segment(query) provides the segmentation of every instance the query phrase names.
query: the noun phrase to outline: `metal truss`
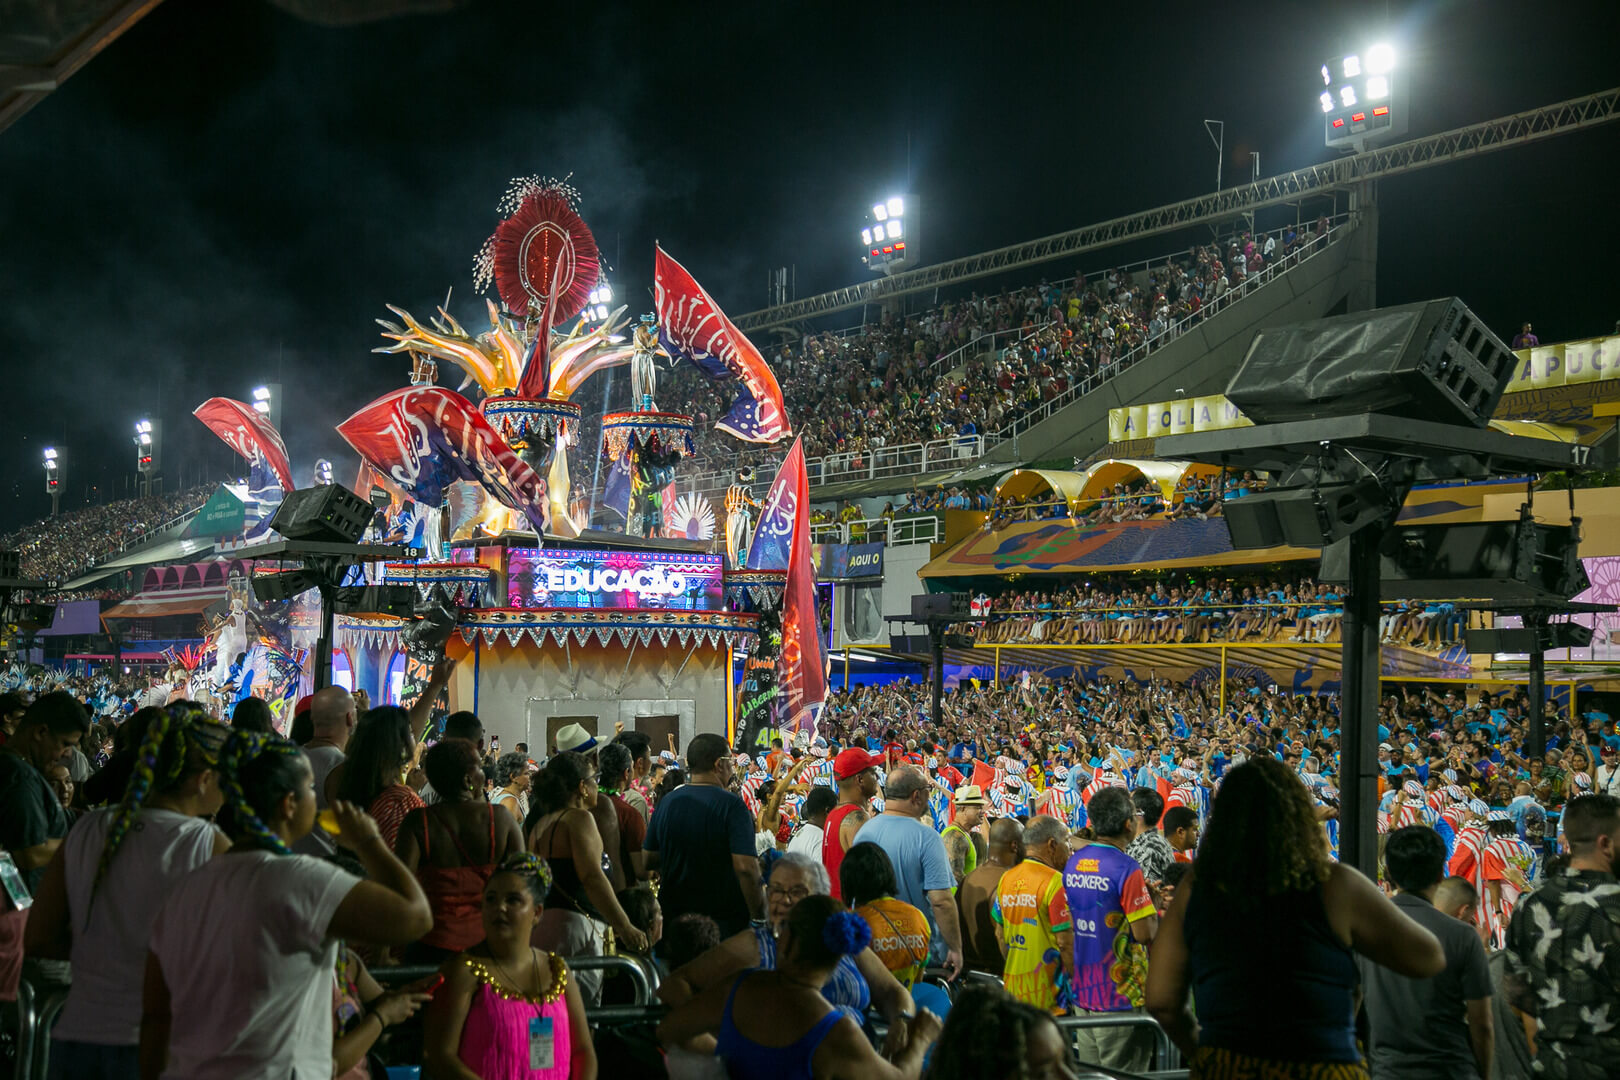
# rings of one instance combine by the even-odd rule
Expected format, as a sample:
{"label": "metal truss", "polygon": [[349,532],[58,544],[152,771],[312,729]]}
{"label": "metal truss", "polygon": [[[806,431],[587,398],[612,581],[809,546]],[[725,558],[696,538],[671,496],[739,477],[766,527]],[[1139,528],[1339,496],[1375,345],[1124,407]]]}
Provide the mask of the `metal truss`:
{"label": "metal truss", "polygon": [[746,314],[733,320],[743,330],[764,329],[962,282],[1163,233],[1214,222],[1304,198],[1352,189],[1363,183],[1523,145],[1620,119],[1620,87],[1599,93],[1366,152],[1036,240],[901,273]]}

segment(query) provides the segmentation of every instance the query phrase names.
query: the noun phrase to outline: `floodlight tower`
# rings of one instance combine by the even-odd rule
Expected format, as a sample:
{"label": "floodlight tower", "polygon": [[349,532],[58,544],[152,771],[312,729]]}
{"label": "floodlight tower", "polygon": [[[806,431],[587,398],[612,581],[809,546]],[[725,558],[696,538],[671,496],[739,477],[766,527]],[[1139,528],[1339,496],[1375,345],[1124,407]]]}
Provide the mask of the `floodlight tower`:
{"label": "floodlight tower", "polygon": [[271,383],[257,386],[251,391],[252,408],[265,417],[269,424],[279,432],[281,427],[282,388],[280,384]]}
{"label": "floodlight tower", "polygon": [[874,205],[861,228],[862,260],[872,272],[890,275],[917,264],[917,208],[915,195],[894,195]]}
{"label": "floodlight tower", "polygon": [[63,476],[63,461],[57,449],[48,446],[43,452],[43,465],[45,473],[45,490],[52,500],[51,517],[56,517],[59,510],[59,501]]}
{"label": "floodlight tower", "polygon": [[1318,100],[1324,117],[1326,146],[1360,153],[1373,145],[1407,134],[1410,119],[1405,81],[1396,70],[1396,56],[1390,44],[1378,43],[1364,50],[1326,61],[1320,67],[1322,83]]}
{"label": "floodlight tower", "polygon": [[605,274],[599,274],[596,286],[592,288],[588,296],[588,302],[580,314],[582,325],[593,326],[605,322],[611,312],[613,293]]}
{"label": "floodlight tower", "polygon": [[136,449],[136,464],[139,477],[139,494],[146,495],[161,494],[161,422],[148,419],[137,420],[133,441]]}

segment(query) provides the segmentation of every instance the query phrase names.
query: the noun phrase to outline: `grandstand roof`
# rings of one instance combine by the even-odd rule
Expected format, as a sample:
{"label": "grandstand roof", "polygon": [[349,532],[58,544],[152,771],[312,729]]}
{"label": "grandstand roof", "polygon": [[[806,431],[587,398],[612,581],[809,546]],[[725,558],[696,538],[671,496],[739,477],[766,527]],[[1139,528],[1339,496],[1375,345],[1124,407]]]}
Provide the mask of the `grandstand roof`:
{"label": "grandstand roof", "polygon": [[82,588],[110,575],[129,569],[182,560],[214,549],[214,541],[210,539],[197,539],[175,538],[161,541],[110,560],[94,568],[85,574],[61,586],[65,591]]}
{"label": "grandstand roof", "polygon": [[924,566],[918,573],[923,578],[1132,571],[1195,567],[1212,567],[1318,559],[1318,550],[1285,546],[1256,550],[1233,550],[1225,520],[1216,517],[1205,520],[1151,520],[1089,526],[1066,518],[1017,524],[998,530],[976,532]]}

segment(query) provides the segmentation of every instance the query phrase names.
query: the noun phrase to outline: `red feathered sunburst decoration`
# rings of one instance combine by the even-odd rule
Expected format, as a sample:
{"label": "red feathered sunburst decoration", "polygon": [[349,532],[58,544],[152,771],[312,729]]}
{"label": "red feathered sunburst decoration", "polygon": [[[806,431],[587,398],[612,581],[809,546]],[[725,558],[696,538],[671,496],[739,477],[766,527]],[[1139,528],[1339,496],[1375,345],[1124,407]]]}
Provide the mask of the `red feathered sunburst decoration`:
{"label": "red feathered sunburst decoration", "polygon": [[555,280],[559,292],[552,317],[554,325],[578,314],[585,306],[599,275],[599,252],[592,233],[577,212],[578,192],[560,180],[531,177],[515,179],[498,209],[505,215],[477,259],[475,281],[481,291],[493,280],[506,309],[523,316],[538,315],[544,311]]}

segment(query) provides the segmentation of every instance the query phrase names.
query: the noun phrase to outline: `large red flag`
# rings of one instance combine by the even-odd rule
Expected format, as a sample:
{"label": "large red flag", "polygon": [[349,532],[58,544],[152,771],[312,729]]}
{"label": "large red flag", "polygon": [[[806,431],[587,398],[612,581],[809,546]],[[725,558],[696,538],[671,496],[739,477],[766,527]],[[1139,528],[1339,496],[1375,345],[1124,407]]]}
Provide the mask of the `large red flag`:
{"label": "large red flag", "polygon": [[365,459],[423,504],[438,506],[448,485],[456,480],[475,480],[502,504],[523,514],[542,537],[550,524],[546,482],[504,442],[473,405],[462,396],[442,387],[410,387],[392,392],[367,405],[338,426],[337,431]]}
{"label": "large red flag", "polygon": [[215,397],[207,400],[194,410],[194,415],[236,452],[251,463],[256,459],[262,459],[286,492],[291,493],[294,487],[287,451],[280,435],[264,416],[245,403],[222,397]]}
{"label": "large red flag", "polygon": [[712,380],[732,378],[742,382],[727,414],[714,426],[718,429],[750,442],[776,443],[791,434],[780,386],[760,352],[732,322],[681,264],[655,246],[655,301],[661,345],[672,358],[687,358]]}
{"label": "large red flag", "polygon": [[801,441],[796,439],[781,467],[779,478],[786,477],[786,488],[794,492],[793,525],[781,622],[782,643],[779,663],[781,726],[814,734],[816,718],[827,697],[827,668],[820,631],[815,593],[815,569],[811,558],[807,469]]}

